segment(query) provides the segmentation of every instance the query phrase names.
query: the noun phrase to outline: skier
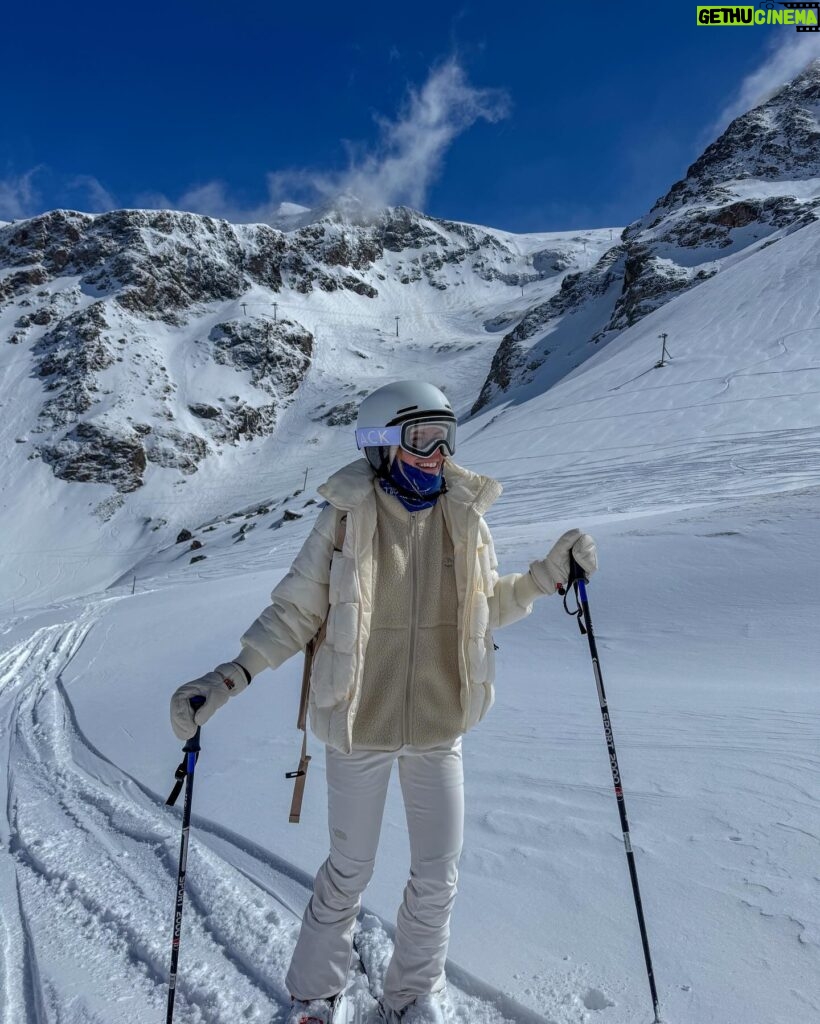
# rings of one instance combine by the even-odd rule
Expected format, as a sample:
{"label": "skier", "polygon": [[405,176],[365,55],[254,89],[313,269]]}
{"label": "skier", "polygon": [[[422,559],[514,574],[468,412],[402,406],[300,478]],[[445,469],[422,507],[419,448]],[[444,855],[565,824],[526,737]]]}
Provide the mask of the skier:
{"label": "skier", "polygon": [[[461,736],[481,720],[493,702],[494,655],[493,630],[530,614],[534,598],[555,592],[568,579],[570,552],[588,574],[598,567],[594,540],[576,528],[562,535],[543,560],[534,562],[526,573],[499,576],[492,539],[483,515],[502,491],[499,483],[455,464],[456,418],[445,395],[430,383],[402,381],[379,388],[360,404],[355,439],[366,456],[340,469],[318,491],[328,501],[288,573],[273,590],[272,601],[242,637],[240,655],[201,678],[178,687],[171,700],[171,720],[176,735],[183,740],[266,667],[277,668],[326,628],[312,666],[310,701],[311,729],[326,745],[330,853],[317,875],[285,982],[293,1000],[288,1024],[327,1024],[346,985],[355,921],[374,866],[388,782],[397,760],[411,847],[410,876],[398,914],[394,952],[386,974],[379,1014],[387,1024],[440,1024],[443,1020],[444,970],[462,841],[464,809]],[[206,699],[194,715],[189,700],[196,695]]]}

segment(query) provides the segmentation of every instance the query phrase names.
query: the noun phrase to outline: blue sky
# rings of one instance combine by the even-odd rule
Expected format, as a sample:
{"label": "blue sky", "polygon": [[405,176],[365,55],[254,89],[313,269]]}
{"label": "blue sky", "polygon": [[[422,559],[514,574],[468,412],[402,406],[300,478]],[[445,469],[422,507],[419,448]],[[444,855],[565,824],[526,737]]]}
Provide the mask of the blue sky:
{"label": "blue sky", "polygon": [[138,5],[45,3],[16,6],[0,69],[0,89],[5,100],[0,129],[0,218],[10,219],[64,206],[92,211],[122,206],[173,206],[240,220],[263,219],[282,198],[310,204],[336,188],[364,189],[383,202],[409,202],[437,215],[521,231],[622,225],[639,216],[681,175],[727,119],[820,53],[820,35],[797,34],[793,28],[765,26],[735,30],[697,27],[694,3],[505,3],[483,0],[454,4],[416,0],[413,4],[278,4],[248,0],[146,0]]}

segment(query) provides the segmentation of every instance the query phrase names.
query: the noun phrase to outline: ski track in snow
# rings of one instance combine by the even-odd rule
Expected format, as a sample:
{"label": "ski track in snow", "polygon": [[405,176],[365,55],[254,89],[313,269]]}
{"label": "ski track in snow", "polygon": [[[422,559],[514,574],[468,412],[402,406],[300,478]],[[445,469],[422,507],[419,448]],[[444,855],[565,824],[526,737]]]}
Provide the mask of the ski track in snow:
{"label": "ski track in snow", "polygon": [[[82,737],[61,677],[98,620],[100,605],[88,605],[74,621],[45,626],[0,655],[0,770],[5,776],[7,803],[0,824],[0,890],[3,906],[0,958],[0,1024],[117,1024],[165,1020],[171,920],[177,871],[180,816],[97,751]],[[270,1024],[283,1020],[290,1000],[282,983],[308,892],[303,874],[230,833],[193,817],[175,1016],[179,1024],[226,1024],[237,1021]],[[451,987],[455,1020],[477,1024],[554,1024],[453,966],[447,967],[460,987]],[[585,1021],[584,1013],[560,1021]]]}
{"label": "ski track in snow", "polygon": [[[0,659],[2,737],[8,797],[3,833],[2,883],[4,908],[2,1024],[81,1024],[117,1024],[121,1021],[162,1019],[166,1002],[171,913],[178,852],[178,820],[116,767],[83,743],[59,678],[95,622],[93,609],[75,623],[45,627]],[[187,889],[176,1019],[191,1024],[218,1024],[227,1020],[272,1021],[282,1018],[287,995],[275,979],[282,976],[296,926],[296,915],[278,905],[194,836]],[[48,976],[40,971],[37,959],[48,964]]]}
{"label": "ski track in snow", "polygon": [[[820,429],[770,431],[702,440],[696,446],[681,440],[669,445],[646,442],[644,460],[635,449],[602,452],[600,459],[591,458],[587,452],[582,463],[560,466],[560,489],[534,484],[526,455],[511,459],[505,481],[508,487],[497,505],[503,513],[524,517],[528,513],[534,521],[557,519],[582,506],[587,517],[628,513],[636,516],[673,504],[675,491],[682,492],[681,481],[692,481],[698,505],[727,498],[734,500],[758,496],[766,491],[779,492],[817,484],[816,454],[820,440]],[[534,454],[529,461],[536,462],[540,457]]]}

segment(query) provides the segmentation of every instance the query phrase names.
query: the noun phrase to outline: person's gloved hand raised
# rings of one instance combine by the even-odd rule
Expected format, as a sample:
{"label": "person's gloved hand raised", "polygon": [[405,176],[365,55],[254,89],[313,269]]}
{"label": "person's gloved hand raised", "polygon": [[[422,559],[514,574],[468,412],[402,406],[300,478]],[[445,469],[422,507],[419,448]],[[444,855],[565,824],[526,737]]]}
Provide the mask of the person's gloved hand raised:
{"label": "person's gloved hand raised", "polygon": [[554,594],[559,586],[567,586],[570,574],[570,554],[584,571],[589,575],[595,572],[598,566],[595,540],[589,535],[576,528],[565,532],[552,547],[545,559],[533,562],[530,567],[530,573],[538,586],[546,594]]}
{"label": "person's gloved hand raised", "polygon": [[[246,689],[250,681],[248,673],[236,662],[220,664],[216,669],[195,680],[183,684],[172,694],[170,707],[171,725],[176,736],[181,740],[185,741],[194,735],[198,726],[205,724],[211,717],[229,698]],[[202,697],[205,701],[195,712],[189,701],[194,697]]]}

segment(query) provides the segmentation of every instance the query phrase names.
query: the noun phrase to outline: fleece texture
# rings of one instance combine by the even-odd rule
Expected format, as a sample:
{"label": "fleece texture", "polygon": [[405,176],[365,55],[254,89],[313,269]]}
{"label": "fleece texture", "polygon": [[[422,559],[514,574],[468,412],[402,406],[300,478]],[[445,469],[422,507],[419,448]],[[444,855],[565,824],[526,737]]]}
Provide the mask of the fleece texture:
{"label": "fleece texture", "polygon": [[454,549],[439,505],[413,513],[381,488],[377,490],[377,527],[374,539],[374,606],[362,684],[361,699],[353,730],[353,747],[393,751],[406,744],[426,748],[452,740],[461,734],[462,715],[458,658],[458,597],[454,567]]}
{"label": "fleece texture", "polygon": [[[362,458],[340,469],[318,491],[328,502],[287,574],[272,591],[271,602],[242,637],[242,646],[253,651],[240,657],[245,667],[263,662],[274,669],[306,646],[328,616],[325,639],[314,658],[309,703],[311,726],[318,739],[347,754],[352,750],[355,721],[361,705],[378,576],[376,534],[378,519],[377,490],[374,472]],[[445,468],[448,490],[437,502],[452,543],[456,596],[458,678],[461,734],[476,726],[493,703],[495,674],[493,630],[530,614],[534,599],[543,593],[529,573],[499,576],[491,534],[482,516],[502,492],[498,481],[462,468],[448,459]],[[347,513],[343,551],[333,551],[338,515]]]}

